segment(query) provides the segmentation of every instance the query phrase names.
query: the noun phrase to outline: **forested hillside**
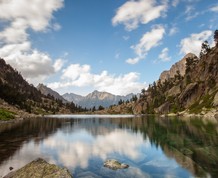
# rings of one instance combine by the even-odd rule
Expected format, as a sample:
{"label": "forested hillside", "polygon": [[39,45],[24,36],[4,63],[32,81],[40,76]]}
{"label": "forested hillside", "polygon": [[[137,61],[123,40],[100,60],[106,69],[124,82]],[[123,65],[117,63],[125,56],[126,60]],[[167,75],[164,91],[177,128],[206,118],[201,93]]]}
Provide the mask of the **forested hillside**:
{"label": "forested hillside", "polygon": [[199,113],[203,111],[207,111],[213,108],[218,108],[218,46],[212,48],[208,48],[205,53],[200,56],[200,59],[196,56],[188,57],[186,59],[186,65],[185,74],[181,75],[179,71],[172,77],[163,81],[160,79],[149,86],[147,90],[143,90],[139,99],[133,106],[133,112],[136,113],[176,113],[185,110],[192,113]]}
{"label": "forested hillside", "polygon": [[55,99],[53,96],[49,95],[44,95],[32,85],[29,84],[22,76],[18,71],[14,69],[2,59],[0,59],[0,94],[0,98],[12,105],[17,107],[30,113],[40,114],[65,113],[71,113],[83,111],[85,110],[80,107],[77,107],[73,102],[64,104],[61,99]]}

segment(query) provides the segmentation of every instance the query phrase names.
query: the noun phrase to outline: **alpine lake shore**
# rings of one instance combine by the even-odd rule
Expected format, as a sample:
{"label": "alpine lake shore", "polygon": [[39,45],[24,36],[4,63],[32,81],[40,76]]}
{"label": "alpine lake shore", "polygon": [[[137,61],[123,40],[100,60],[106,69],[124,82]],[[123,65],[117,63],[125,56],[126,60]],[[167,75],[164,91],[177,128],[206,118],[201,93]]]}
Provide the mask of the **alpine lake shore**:
{"label": "alpine lake shore", "polygon": [[[42,177],[54,178],[56,177],[73,178],[73,176],[67,168],[58,166],[47,162],[43,159],[42,158],[38,158],[36,159],[17,170],[13,171],[13,167],[9,167],[9,168],[11,172],[4,176],[3,178],[26,178],[33,177],[37,178]],[[25,119],[38,118],[36,117],[40,118],[44,117],[44,115],[32,114],[26,112],[22,110],[20,110],[14,106],[11,106],[5,102],[1,101],[0,114],[0,125],[3,125],[7,123],[15,123],[23,121]],[[189,111],[184,111],[177,113],[160,114],[158,115],[160,118],[171,117],[175,117],[175,116],[188,118],[190,119],[198,117],[199,118],[208,120],[214,120],[218,121],[218,111],[215,109],[208,110],[204,109],[206,110],[198,114],[191,114],[187,112]],[[114,170],[121,169],[126,169],[130,166],[129,165],[121,163],[120,163],[116,160],[107,160],[104,164],[104,166],[109,168],[110,169]],[[94,113],[90,112],[84,113],[78,113],[82,115],[91,115],[89,114],[97,115],[95,114],[104,115],[108,113],[100,111],[95,111]],[[137,116],[141,116],[147,114],[139,114]]]}

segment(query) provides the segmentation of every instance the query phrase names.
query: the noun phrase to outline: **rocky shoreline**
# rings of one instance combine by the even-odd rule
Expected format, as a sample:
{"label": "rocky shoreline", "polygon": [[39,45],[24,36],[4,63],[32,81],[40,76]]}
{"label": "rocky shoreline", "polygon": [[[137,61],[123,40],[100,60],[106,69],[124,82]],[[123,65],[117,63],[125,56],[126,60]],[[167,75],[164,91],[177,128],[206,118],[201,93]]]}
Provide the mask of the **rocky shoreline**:
{"label": "rocky shoreline", "polygon": [[[29,163],[23,167],[15,171],[10,172],[10,173],[3,177],[4,178],[32,178],[30,177],[39,178],[45,177],[48,178],[74,178],[66,168],[62,168],[57,166],[53,164],[50,164],[43,159],[41,158],[39,158]],[[13,169],[12,167],[11,169]]]}
{"label": "rocky shoreline", "polygon": [[[5,178],[28,178],[32,177],[36,178],[40,178],[44,177],[49,178],[73,178],[73,177],[67,168],[62,168],[56,165],[52,164],[50,164],[43,159],[42,158],[38,158],[33,161],[27,164],[23,167],[17,170],[13,171],[13,167],[8,168],[13,172],[11,172],[6,175],[2,177]],[[118,161],[114,159],[110,159],[112,160],[107,160],[105,161],[103,166],[115,171],[115,170],[122,169],[126,169],[130,166],[124,163],[121,163]]]}

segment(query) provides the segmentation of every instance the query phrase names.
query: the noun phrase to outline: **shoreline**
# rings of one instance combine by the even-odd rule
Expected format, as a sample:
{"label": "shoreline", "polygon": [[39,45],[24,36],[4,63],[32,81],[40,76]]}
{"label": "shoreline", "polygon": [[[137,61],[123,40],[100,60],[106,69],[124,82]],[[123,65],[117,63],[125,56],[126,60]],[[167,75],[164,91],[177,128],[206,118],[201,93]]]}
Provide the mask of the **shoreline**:
{"label": "shoreline", "polygon": [[[169,117],[184,117],[191,118],[196,117],[204,119],[214,119],[218,120],[218,112],[217,110],[213,110],[213,111],[206,112],[205,114],[200,113],[198,114],[189,113],[185,111],[179,112],[180,113],[175,113],[157,114],[132,114],[133,117],[139,117],[149,115],[159,116],[160,118]],[[29,113],[22,116],[22,117],[18,115],[13,119],[7,120],[0,120],[0,126],[1,124],[14,123],[19,122],[24,120],[27,119],[42,117],[48,116],[47,115],[40,115]],[[86,113],[88,114],[84,113],[79,114],[77,113],[68,114],[64,114],[58,113],[60,114],[53,114],[56,115],[82,115],[91,115],[95,116],[96,114]],[[125,115],[131,115],[129,114],[106,114],[104,113],[100,114],[98,113],[97,115]],[[49,117],[50,114],[48,114]]]}

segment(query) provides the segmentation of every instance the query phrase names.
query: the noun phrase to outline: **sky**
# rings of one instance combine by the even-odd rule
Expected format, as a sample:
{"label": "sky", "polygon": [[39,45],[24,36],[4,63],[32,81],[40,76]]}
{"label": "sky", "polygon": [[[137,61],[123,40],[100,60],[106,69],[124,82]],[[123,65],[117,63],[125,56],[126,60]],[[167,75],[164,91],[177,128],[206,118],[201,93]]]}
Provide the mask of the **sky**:
{"label": "sky", "polygon": [[41,82],[61,94],[67,93],[74,93],[82,95],[86,95],[95,90],[108,92],[118,95],[125,95],[131,93],[138,93],[144,88],[158,79],[162,71],[167,70],[176,62],[180,60],[187,53],[192,52],[198,56],[200,51],[202,42],[208,40],[211,46],[214,46],[213,35],[214,31],[218,28],[218,0],[100,0],[18,0],[0,0],[0,57],[19,71],[28,82],[36,86]]}

